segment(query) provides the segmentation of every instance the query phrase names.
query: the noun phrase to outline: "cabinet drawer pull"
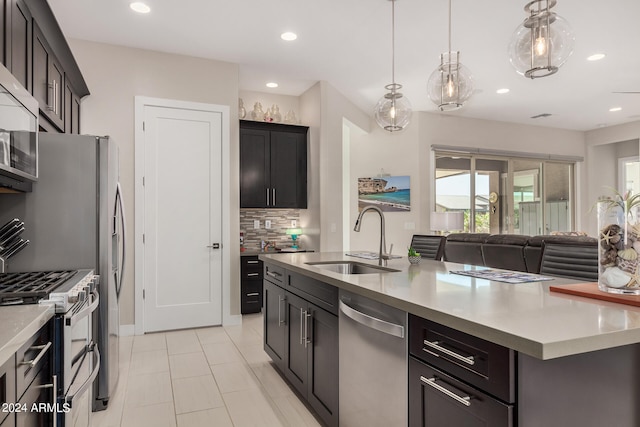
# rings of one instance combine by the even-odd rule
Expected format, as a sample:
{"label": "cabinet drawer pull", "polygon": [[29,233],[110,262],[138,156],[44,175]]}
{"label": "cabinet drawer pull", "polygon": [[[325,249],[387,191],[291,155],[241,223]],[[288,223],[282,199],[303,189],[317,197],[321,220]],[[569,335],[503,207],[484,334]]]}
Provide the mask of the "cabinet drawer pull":
{"label": "cabinet drawer pull", "polygon": [[471,406],[471,401],[470,403],[471,397],[469,396],[465,396],[463,397],[456,394],[443,387],[436,383],[438,378],[434,377],[430,378],[425,378],[424,376],[420,376],[420,380],[424,383],[430,386],[453,399],[466,406]]}
{"label": "cabinet drawer pull", "polygon": [[256,292],[254,293],[248,293],[245,295],[249,297],[252,296],[259,296],[260,294]]}
{"label": "cabinet drawer pull", "polygon": [[260,262],[256,260],[249,260],[245,262],[248,264],[257,264]]}
{"label": "cabinet drawer pull", "polygon": [[41,345],[28,347],[30,351],[40,350],[39,354],[33,359],[28,361],[23,361],[19,364],[22,365],[28,365],[32,368],[34,368],[46,353],[48,351],[52,344],[53,343],[49,342],[45,345]]}
{"label": "cabinet drawer pull", "polygon": [[267,271],[266,274],[276,279],[280,280],[280,276],[282,276],[282,275],[276,272],[273,272]]}
{"label": "cabinet drawer pull", "polygon": [[437,350],[445,354],[470,365],[474,365],[475,363],[474,356],[463,356],[459,354],[449,350],[439,345],[441,342],[437,341],[432,342],[424,339],[424,344],[427,346]]}
{"label": "cabinet drawer pull", "polygon": [[254,277],[259,275],[259,273],[249,273],[248,272],[247,277]]}

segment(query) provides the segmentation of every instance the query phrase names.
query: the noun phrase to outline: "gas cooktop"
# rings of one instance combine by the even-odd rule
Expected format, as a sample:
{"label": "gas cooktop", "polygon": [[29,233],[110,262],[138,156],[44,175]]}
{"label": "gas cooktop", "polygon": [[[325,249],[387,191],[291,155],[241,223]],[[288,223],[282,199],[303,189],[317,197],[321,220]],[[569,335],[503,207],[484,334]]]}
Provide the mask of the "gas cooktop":
{"label": "gas cooktop", "polygon": [[47,298],[51,292],[61,285],[73,276],[78,271],[72,270],[65,271],[32,272],[12,273],[4,273],[0,274],[0,305],[36,304],[42,299]]}

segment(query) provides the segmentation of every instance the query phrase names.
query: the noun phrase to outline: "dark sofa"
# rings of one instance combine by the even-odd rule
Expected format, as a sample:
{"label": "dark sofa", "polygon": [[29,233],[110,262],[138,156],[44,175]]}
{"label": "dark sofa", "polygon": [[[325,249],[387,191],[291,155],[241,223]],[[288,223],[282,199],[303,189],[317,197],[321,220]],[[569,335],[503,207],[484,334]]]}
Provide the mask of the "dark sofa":
{"label": "dark sofa", "polygon": [[524,235],[492,235],[485,233],[456,233],[448,235],[445,245],[443,260],[453,262],[534,273],[539,273],[541,255],[544,242],[584,244],[597,244],[597,239],[585,236],[549,235],[528,236]]}

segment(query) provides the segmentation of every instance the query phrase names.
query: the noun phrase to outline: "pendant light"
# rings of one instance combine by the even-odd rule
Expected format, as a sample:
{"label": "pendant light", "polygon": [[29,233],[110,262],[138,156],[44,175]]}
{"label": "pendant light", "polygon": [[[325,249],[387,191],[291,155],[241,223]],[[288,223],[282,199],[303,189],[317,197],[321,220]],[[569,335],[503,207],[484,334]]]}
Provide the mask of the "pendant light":
{"label": "pendant light", "polygon": [[557,72],[559,67],[563,65],[573,52],[575,41],[575,37],[571,28],[567,21],[550,10],[556,5],[557,0],[533,0],[525,5],[524,9],[529,15],[515,31],[512,36],[508,49],[510,62],[514,66],[518,73],[532,79],[551,75]]}
{"label": "pendant light", "polygon": [[410,121],[412,113],[411,105],[406,97],[399,91],[403,86],[395,82],[395,0],[390,0],[392,5],[392,79],[392,83],[384,87],[389,91],[378,102],[375,108],[374,113],[375,119],[379,126],[390,132],[400,131],[407,127]]}
{"label": "pendant light", "polygon": [[451,50],[451,0],[448,0],[449,14],[448,52],[442,53],[440,57],[440,66],[431,74],[427,85],[428,95],[432,102],[438,106],[439,110],[444,111],[451,111],[461,108],[466,101],[471,97],[474,89],[474,84],[472,76],[469,70],[460,61],[460,52]]}

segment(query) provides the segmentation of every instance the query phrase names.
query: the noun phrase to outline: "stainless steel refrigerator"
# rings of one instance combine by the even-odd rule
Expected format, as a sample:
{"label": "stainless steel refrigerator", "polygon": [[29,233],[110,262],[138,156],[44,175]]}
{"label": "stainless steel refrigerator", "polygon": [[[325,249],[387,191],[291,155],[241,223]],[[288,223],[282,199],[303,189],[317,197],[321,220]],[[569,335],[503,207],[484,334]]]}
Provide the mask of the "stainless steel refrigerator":
{"label": "stainless steel refrigerator", "polygon": [[93,405],[94,410],[105,409],[118,381],[119,355],[119,300],[124,268],[124,241],[125,219],[119,182],[118,149],[116,143],[107,137],[39,133],[39,178],[30,193],[0,195],[0,220],[19,218],[26,224],[23,236],[31,242],[26,248],[9,260],[7,271],[37,271],[91,268],[100,276],[100,305],[94,324],[94,339],[98,344],[101,356],[100,371],[94,386]]}

